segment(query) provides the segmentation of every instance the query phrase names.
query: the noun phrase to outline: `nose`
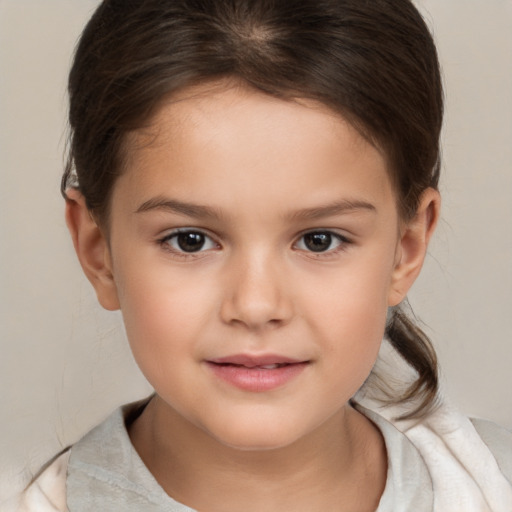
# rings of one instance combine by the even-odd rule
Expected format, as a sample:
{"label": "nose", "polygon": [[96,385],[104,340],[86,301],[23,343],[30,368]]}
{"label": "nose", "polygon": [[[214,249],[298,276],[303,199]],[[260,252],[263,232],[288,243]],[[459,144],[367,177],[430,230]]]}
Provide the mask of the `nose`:
{"label": "nose", "polygon": [[267,328],[280,326],[288,323],[293,315],[293,305],[291,287],[291,283],[287,283],[287,273],[277,260],[269,255],[258,255],[254,254],[247,257],[243,257],[231,262],[227,272],[229,277],[225,280],[226,286],[224,290],[220,314],[223,322],[233,325],[243,326],[249,330],[255,331]]}

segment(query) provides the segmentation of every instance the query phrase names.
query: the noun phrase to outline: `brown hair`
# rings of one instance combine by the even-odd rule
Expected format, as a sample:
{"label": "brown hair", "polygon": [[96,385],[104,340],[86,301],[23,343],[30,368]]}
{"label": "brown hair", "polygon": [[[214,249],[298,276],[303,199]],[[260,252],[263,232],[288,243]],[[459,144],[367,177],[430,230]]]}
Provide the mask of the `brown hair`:
{"label": "brown hair", "polygon": [[[429,187],[437,188],[440,165],[439,139],[443,113],[443,95],[436,47],[424,22],[411,0],[104,0],[87,25],[78,44],[69,80],[71,134],[68,159],[62,182],[63,195],[69,186],[79,187],[88,206],[100,222],[107,223],[110,196],[116,179],[122,171],[123,146],[127,133],[143,126],[158,106],[171,94],[185,87],[228,77],[235,78],[264,93],[287,99],[300,97],[318,100],[343,116],[387,156],[390,175],[396,187],[400,213],[406,220],[414,215],[422,192]],[[399,400],[421,399],[407,417],[424,413],[434,404],[438,387],[436,355],[427,336],[397,307],[387,325],[386,333],[392,345],[417,372],[417,380]]]}

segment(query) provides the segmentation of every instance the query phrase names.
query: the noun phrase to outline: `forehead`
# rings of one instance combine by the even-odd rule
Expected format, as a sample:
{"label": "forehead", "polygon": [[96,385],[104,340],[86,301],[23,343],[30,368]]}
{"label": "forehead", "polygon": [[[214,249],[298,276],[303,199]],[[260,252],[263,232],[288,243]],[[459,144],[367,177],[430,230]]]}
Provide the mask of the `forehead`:
{"label": "forehead", "polygon": [[139,193],[154,194],[166,184],[178,192],[189,193],[192,189],[198,200],[207,201],[212,197],[211,180],[216,185],[223,184],[226,200],[234,194],[271,197],[284,191],[291,197],[303,198],[306,189],[312,203],[325,200],[323,196],[331,194],[330,187],[344,176],[344,186],[350,185],[354,193],[365,193],[369,198],[391,188],[385,163],[382,153],[367,141],[341,116],[320,103],[307,99],[282,100],[242,86],[222,86],[218,85],[187,89],[162,104],[146,127],[130,134],[126,145],[127,155],[125,172],[120,181],[131,182]]}
{"label": "forehead", "polygon": [[[334,134],[339,126],[343,124],[343,129],[353,131],[351,143],[363,145],[368,142],[386,158],[379,146],[367,138],[340,114],[319,101],[289,94],[285,97],[279,97],[259,91],[242,81],[228,78],[187,87],[169,96],[161,102],[143,128],[128,133],[126,148],[127,152],[142,149],[150,149],[151,145],[180,135],[180,131],[188,129],[193,130],[200,125],[203,131],[208,121],[212,121],[210,128],[219,135],[221,126],[215,117],[220,113],[227,118],[251,112],[252,115],[243,117],[243,124],[249,130],[257,130],[266,123],[274,125],[283,124],[290,120],[299,127],[310,127],[309,137],[314,133],[320,137],[332,131]],[[186,135],[195,135],[190,132]]]}

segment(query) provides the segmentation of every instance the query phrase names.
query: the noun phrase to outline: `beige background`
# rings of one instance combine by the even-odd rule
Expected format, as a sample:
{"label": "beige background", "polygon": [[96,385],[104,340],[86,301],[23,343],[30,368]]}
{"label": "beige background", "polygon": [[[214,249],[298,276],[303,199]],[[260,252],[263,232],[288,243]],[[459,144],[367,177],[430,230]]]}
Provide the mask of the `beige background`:
{"label": "beige background", "polygon": [[[19,482],[55,452],[74,441],[120,403],[146,395],[150,390],[129,355],[119,315],[101,311],[75,259],[63,220],[63,202],[58,191],[65,144],[66,75],[74,42],[97,0],[0,0],[0,408],[3,420],[0,427],[0,498],[13,491],[12,480]],[[439,352],[447,393],[469,415],[487,417],[512,429],[512,317],[512,0],[423,0],[418,1],[435,33],[443,65],[448,99],[444,136],[443,219],[422,276],[410,297],[419,318],[425,322]]]}

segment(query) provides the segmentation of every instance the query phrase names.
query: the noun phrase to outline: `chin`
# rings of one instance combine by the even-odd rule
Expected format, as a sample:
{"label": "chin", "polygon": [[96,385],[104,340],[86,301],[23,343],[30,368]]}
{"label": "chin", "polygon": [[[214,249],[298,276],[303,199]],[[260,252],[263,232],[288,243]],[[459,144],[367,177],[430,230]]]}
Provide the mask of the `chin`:
{"label": "chin", "polygon": [[206,429],[206,432],[224,446],[241,451],[269,451],[283,448],[292,444],[302,437],[305,433],[299,431],[291,425],[287,425],[275,420],[273,425],[262,419],[260,421],[253,419],[251,421],[243,422],[234,422],[229,425],[223,425],[223,428],[216,428]]}
{"label": "chin", "polygon": [[298,438],[283,437],[279,439],[275,436],[270,434],[266,437],[262,432],[258,432],[256,435],[252,436],[250,434],[238,433],[232,436],[226,436],[222,438],[218,437],[216,439],[225,446],[236,450],[249,452],[254,451],[261,452],[282,449],[294,443]]}

